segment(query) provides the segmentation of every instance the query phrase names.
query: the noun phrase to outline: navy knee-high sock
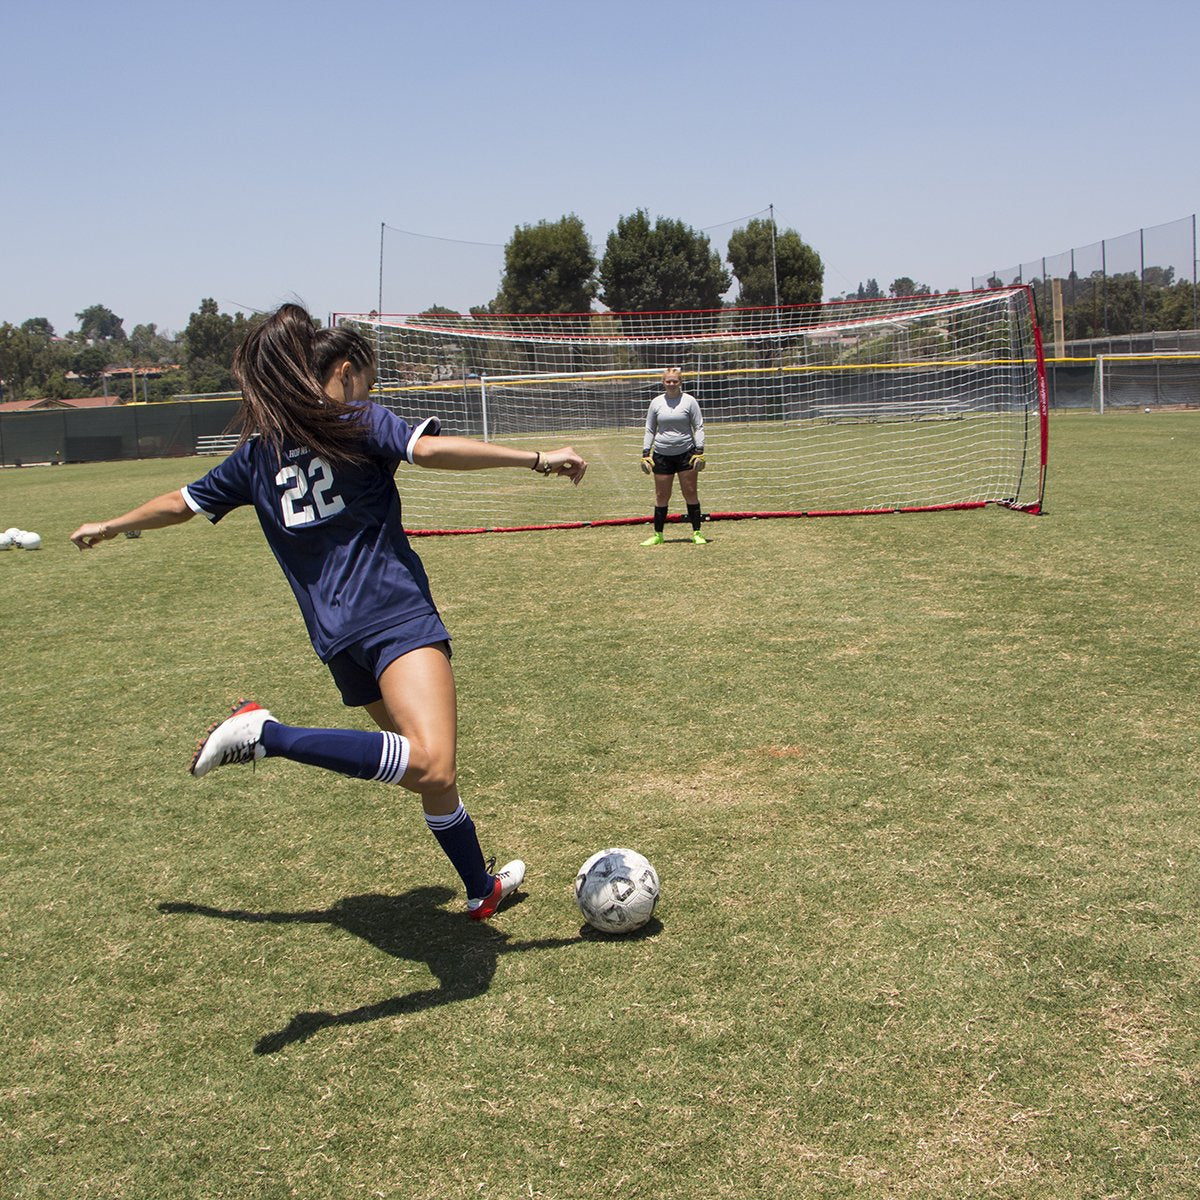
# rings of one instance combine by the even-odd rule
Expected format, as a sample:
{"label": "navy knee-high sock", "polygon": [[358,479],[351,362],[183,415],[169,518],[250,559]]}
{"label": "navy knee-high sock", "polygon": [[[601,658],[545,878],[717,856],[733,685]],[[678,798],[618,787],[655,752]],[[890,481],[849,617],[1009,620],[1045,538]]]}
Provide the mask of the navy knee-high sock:
{"label": "navy knee-high sock", "polygon": [[701,504],[697,503],[687,505],[687,517],[694,531],[699,532],[702,522],[702,515]]}
{"label": "navy knee-high sock", "polygon": [[[264,723],[260,742],[266,755],[324,768],[352,777],[398,784],[408,767],[409,747],[407,739],[397,733],[291,727],[273,721]],[[494,879],[487,871],[473,822],[460,801],[454,813],[443,816],[425,815],[427,825],[463,881],[469,899],[480,899],[490,894]]]}
{"label": "navy knee-high sock", "polygon": [[663,533],[669,506],[655,506],[653,512],[654,530],[658,533]]}
{"label": "navy knee-high sock", "polygon": [[473,821],[460,801],[453,813],[437,816],[426,813],[425,820],[435,838],[459,874],[464,884],[468,898],[474,900],[486,898],[491,892],[494,878],[488,873]]}
{"label": "navy knee-high sock", "polygon": [[269,720],[263,726],[260,742],[266,756],[278,756],[307,765],[317,766],[356,778],[398,783],[407,769],[409,756],[409,744],[403,736],[392,732],[375,732],[339,729],[319,729],[288,726]]}

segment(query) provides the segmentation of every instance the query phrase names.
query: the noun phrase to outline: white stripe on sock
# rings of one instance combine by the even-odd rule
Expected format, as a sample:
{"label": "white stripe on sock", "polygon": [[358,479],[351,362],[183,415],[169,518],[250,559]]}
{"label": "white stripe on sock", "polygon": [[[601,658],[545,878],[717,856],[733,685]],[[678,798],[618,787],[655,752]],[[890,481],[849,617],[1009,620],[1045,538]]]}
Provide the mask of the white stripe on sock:
{"label": "white stripe on sock", "polygon": [[399,783],[408,768],[410,749],[407,739],[399,734],[383,731],[383,743],[379,770],[373,780],[388,783]]}
{"label": "white stripe on sock", "polygon": [[440,831],[452,828],[467,818],[467,813],[461,799],[456,808],[452,813],[444,815],[437,815],[425,814],[426,823],[431,830]]}

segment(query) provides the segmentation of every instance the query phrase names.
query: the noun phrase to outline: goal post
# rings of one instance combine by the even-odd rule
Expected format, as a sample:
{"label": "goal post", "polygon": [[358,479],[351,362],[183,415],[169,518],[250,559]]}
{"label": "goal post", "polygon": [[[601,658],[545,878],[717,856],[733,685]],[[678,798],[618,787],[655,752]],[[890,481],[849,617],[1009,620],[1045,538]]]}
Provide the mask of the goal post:
{"label": "goal post", "polygon": [[1096,355],[1093,379],[1093,410],[1100,414],[1116,408],[1192,408],[1200,406],[1200,353],[1162,351],[1157,353],[1106,353]]}
{"label": "goal post", "polygon": [[376,399],[409,419],[438,415],[444,432],[544,449],[571,443],[590,462],[586,482],[576,490],[515,478],[511,472],[409,472],[401,481],[406,526],[413,532],[475,532],[649,521],[654,493],[639,464],[647,405],[661,390],[662,369],[677,366],[704,414],[708,468],[700,478],[700,498],[708,520],[921,511],[1001,505],[1033,513],[1042,511],[1047,449],[1047,400],[1041,343],[1029,288],[1009,287],[969,293],[798,306],[663,313],[335,315],[335,322],[357,328],[377,349]]}

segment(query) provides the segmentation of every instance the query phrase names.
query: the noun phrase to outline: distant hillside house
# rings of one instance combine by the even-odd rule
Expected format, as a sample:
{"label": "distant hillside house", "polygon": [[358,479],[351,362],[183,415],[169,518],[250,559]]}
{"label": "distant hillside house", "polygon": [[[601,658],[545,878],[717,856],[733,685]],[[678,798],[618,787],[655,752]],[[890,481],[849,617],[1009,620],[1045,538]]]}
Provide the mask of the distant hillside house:
{"label": "distant hillside house", "polygon": [[180,364],[160,364],[162,365],[138,366],[110,366],[105,368],[102,373],[106,379],[128,377],[132,376],[138,379],[157,379],[167,372],[181,370]]}

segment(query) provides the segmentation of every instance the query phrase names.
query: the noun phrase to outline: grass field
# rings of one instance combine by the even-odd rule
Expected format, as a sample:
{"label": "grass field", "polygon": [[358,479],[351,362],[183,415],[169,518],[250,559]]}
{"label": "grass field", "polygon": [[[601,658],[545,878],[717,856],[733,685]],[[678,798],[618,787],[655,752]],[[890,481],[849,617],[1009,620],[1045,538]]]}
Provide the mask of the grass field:
{"label": "grass field", "polygon": [[[1046,517],[999,512],[713,524],[711,545],[639,549],[639,527],[424,540],[419,544],[454,639],[461,708],[461,785],[488,851],[528,859],[527,895],[484,928],[466,921],[449,871],[408,793],[273,761],[192,780],[185,771],[196,737],[238,695],[252,695],[295,724],[361,723],[341,708],[251,515],[238,512],[215,530],[199,521],[78,555],[67,533],[194,477],[206,463],[166,461],[0,472],[0,523],[41,532],[43,550],[0,554],[4,644],[0,768],[0,1197],[16,1198],[444,1198],[1183,1197],[1200,1190],[1199,598],[1200,416],[1055,417]],[[569,885],[591,851],[617,842],[646,852],[664,879],[657,921],[630,941],[583,936]]]}

